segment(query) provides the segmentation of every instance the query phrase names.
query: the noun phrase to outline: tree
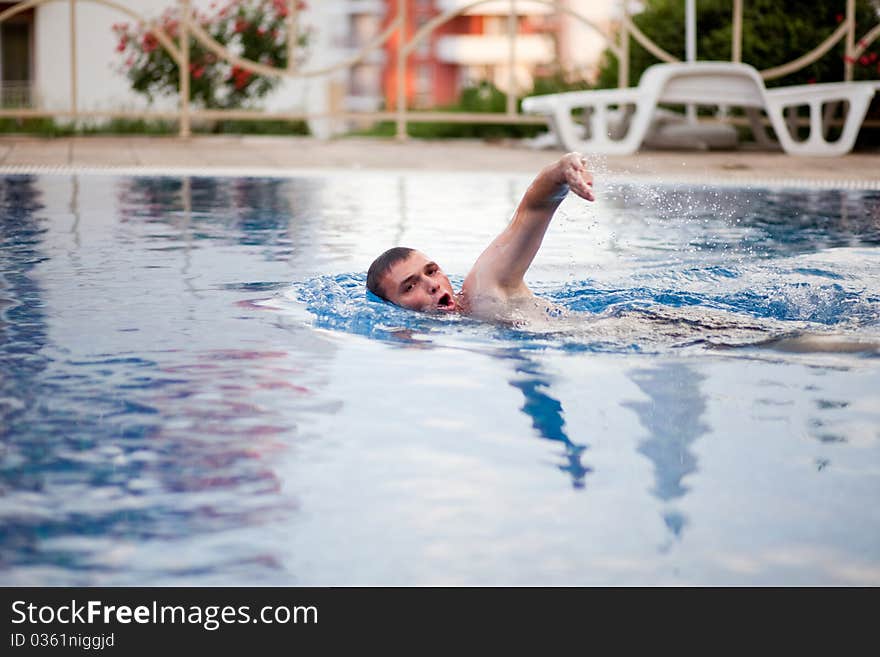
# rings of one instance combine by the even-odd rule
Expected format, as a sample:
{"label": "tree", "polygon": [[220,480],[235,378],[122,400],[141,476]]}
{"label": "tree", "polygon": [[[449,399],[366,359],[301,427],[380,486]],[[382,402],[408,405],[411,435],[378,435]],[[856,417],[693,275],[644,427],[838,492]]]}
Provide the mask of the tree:
{"label": "tree", "polygon": [[[831,34],[844,19],[846,0],[743,0],[742,61],[762,70],[789,62],[812,50]],[[644,0],[645,10],[633,17],[633,21],[652,41],[671,54],[684,60],[685,54],[685,0]],[[730,61],[731,54],[733,0],[697,0],[697,55],[700,60]],[[788,76],[767,82],[768,86],[840,81],[844,71],[844,45],[842,41],[818,61]],[[854,62],[856,79],[880,79],[880,41],[875,41],[858,61]],[[878,2],[874,0],[856,0],[857,39],[878,23]],[[637,82],[643,71],[658,60],[633,39],[630,44],[630,80]],[[618,86],[618,61],[607,49],[602,58],[598,86],[604,88]]]}

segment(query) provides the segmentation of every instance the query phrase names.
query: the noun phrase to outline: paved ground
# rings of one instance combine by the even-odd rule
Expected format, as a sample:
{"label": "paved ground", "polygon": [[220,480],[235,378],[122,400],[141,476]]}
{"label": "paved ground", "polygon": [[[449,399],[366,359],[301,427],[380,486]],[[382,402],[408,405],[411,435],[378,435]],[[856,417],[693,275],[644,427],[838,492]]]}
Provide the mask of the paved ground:
{"label": "paved ground", "polygon": [[[0,173],[55,170],[139,169],[145,171],[179,170],[212,171],[244,170],[267,174],[306,169],[378,169],[401,170],[533,172],[556,157],[560,151],[531,149],[523,143],[462,140],[397,142],[391,139],[346,138],[324,141],[306,137],[263,137],[199,136],[184,140],[173,137],[85,137],[50,139],[20,136],[1,136],[0,141]],[[774,152],[741,150],[724,152],[651,151],[631,156],[597,158],[595,168],[612,175],[674,181],[744,184],[789,184],[880,189],[880,152],[860,152],[837,158],[797,158]]]}

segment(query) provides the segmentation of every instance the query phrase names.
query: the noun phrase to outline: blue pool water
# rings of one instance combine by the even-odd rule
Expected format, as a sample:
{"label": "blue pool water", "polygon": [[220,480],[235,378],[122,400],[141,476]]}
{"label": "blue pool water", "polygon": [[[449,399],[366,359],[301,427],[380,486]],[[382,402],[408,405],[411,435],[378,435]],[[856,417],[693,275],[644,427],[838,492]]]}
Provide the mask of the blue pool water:
{"label": "blue pool water", "polygon": [[463,318],[420,316],[365,297],[364,272],[374,256],[394,243],[418,247],[440,262],[458,284],[481,249],[505,224],[530,178],[524,175],[339,172],[286,178],[179,178],[46,175],[0,177],[0,583],[8,585],[715,584],[880,584],[880,192],[715,188],[625,184],[598,176],[596,204],[566,199],[527,278],[531,286],[565,309],[561,317],[500,326]]}

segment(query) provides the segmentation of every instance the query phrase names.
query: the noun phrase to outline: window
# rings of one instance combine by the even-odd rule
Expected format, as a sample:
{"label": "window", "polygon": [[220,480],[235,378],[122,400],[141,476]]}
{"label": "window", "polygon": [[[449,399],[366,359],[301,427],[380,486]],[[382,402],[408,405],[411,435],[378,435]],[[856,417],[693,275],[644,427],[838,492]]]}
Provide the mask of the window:
{"label": "window", "polygon": [[32,65],[31,46],[33,19],[33,14],[26,12],[0,24],[0,74],[2,78],[0,103],[5,107],[24,107],[32,105],[31,91],[32,87],[31,72]]}
{"label": "window", "polygon": [[432,106],[433,102],[433,86],[434,81],[433,70],[433,66],[429,64],[421,64],[416,66],[415,73],[414,88],[415,94],[414,103],[417,108],[424,108]]}

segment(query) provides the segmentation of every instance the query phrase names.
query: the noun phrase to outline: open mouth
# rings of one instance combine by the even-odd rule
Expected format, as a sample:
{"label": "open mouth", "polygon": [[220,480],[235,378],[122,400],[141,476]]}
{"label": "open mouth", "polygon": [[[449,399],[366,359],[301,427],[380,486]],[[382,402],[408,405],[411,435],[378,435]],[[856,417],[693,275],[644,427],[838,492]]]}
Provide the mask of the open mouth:
{"label": "open mouth", "polygon": [[455,306],[454,301],[452,297],[449,293],[445,293],[439,298],[437,306],[439,310],[453,310]]}

